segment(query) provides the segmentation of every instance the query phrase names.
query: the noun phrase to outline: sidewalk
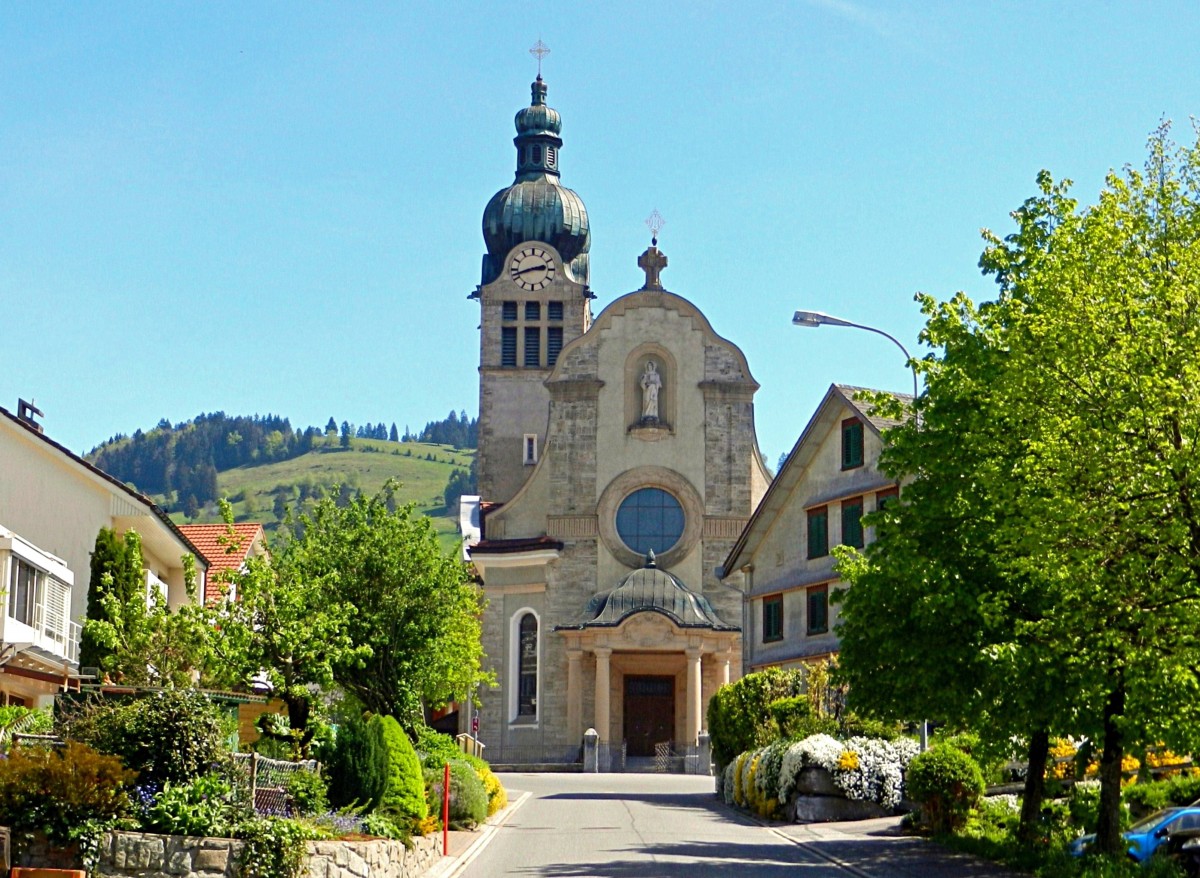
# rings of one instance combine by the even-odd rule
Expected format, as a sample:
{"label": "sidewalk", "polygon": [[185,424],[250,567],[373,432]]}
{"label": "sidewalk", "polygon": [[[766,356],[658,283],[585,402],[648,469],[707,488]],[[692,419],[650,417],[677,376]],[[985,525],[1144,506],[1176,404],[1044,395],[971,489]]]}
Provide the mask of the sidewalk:
{"label": "sidewalk", "polygon": [[840,823],[790,824],[775,827],[774,831],[830,861],[853,871],[863,878],[1022,878],[1019,874],[998,865],[943,848],[923,838],[904,835],[900,829],[900,817]]}
{"label": "sidewalk", "polygon": [[[468,864],[509,816],[530,797],[530,793],[524,792],[502,810],[488,818],[484,824],[471,831],[451,830],[448,834],[448,852],[426,872],[424,878],[447,878],[456,874]],[[442,836],[438,835],[438,851],[442,851]]]}

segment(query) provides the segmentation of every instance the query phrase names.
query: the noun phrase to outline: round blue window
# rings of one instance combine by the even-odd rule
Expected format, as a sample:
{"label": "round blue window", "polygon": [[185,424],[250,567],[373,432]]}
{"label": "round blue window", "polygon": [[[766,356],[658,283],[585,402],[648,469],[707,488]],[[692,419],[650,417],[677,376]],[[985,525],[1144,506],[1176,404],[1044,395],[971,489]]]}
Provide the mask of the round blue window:
{"label": "round blue window", "polygon": [[626,546],[635,553],[643,555],[652,550],[657,554],[661,554],[672,548],[683,534],[685,520],[684,513],[678,500],[668,492],[659,488],[642,488],[628,495],[617,510],[616,527],[619,536]]}

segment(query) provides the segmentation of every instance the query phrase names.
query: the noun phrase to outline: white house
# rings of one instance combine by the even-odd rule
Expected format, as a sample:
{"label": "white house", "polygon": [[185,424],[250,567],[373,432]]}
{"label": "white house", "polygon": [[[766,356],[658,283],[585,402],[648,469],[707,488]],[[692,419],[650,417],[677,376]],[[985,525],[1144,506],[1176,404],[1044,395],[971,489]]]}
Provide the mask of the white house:
{"label": "white house", "polygon": [[205,560],[163,510],[146,498],[46,436],[35,419],[37,410],[22,401],[16,415],[0,406],[0,582],[4,589],[5,612],[0,620],[0,703],[38,706],[69,685],[77,672],[79,632],[86,612],[91,555],[99,529],[106,527],[121,533],[135,529],[142,539],[147,586],[164,592],[171,607],[187,601],[183,556],[196,556],[199,594],[204,594]]}
{"label": "white house", "polygon": [[[871,529],[863,526],[862,517],[899,495],[899,485],[877,470],[883,430],[899,422],[875,416],[872,406],[860,397],[864,388],[833,384],[827,392],[724,562],[720,574],[726,582],[741,588],[744,594],[743,659],[746,673],[770,666],[795,667],[831,656],[839,649],[835,631],[837,608],[830,603],[830,595],[846,584],[834,573],[830,548],[843,543],[861,548],[872,539]],[[911,404],[911,395],[893,395],[906,404]]]}

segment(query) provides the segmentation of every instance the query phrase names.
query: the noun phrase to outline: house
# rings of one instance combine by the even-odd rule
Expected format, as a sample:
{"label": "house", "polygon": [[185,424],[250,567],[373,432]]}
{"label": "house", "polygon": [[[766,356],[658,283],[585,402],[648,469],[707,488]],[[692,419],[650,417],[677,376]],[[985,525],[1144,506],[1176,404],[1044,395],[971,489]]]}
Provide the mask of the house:
{"label": "house", "polygon": [[[226,586],[222,574],[244,570],[248,558],[264,556],[267,552],[264,528],[260,523],[244,522],[227,525],[223,523],[181,525],[180,529],[207,563],[208,571],[204,596],[206,603],[220,599]],[[230,598],[236,598],[236,594],[229,594]]]}
{"label": "house", "polygon": [[[880,392],[835,383],[830,387],[721,567],[723,580],[741,589],[744,595],[743,642],[744,673],[772,666],[788,668],[830,657],[839,650],[836,632],[837,610],[829,598],[844,585],[835,572],[831,548],[842,543],[861,548],[872,539],[871,528],[863,526],[862,517],[899,495],[899,485],[877,470],[883,430],[900,422],[878,416],[863,395]],[[891,394],[911,406],[911,395]]]}
{"label": "house", "polygon": [[[0,623],[0,703],[40,706],[78,679],[78,647],[81,624],[86,614],[91,554],[100,528],[110,528],[121,534],[133,529],[141,536],[147,589],[159,589],[173,608],[187,601],[183,556],[199,554],[194,546],[158,505],[46,436],[36,420],[37,410],[22,400],[16,415],[0,406],[0,580],[5,590],[5,612]],[[206,563],[197,556],[198,588],[203,591]]]}

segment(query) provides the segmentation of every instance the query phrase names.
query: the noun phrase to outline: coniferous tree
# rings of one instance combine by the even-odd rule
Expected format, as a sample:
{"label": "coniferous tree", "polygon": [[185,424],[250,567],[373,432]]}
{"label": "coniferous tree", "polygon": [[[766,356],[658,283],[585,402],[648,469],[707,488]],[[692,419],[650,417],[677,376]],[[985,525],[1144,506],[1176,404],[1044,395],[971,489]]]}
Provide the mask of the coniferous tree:
{"label": "coniferous tree", "polygon": [[394,421],[390,428],[389,440],[392,442],[399,442],[399,437],[397,427]]}

